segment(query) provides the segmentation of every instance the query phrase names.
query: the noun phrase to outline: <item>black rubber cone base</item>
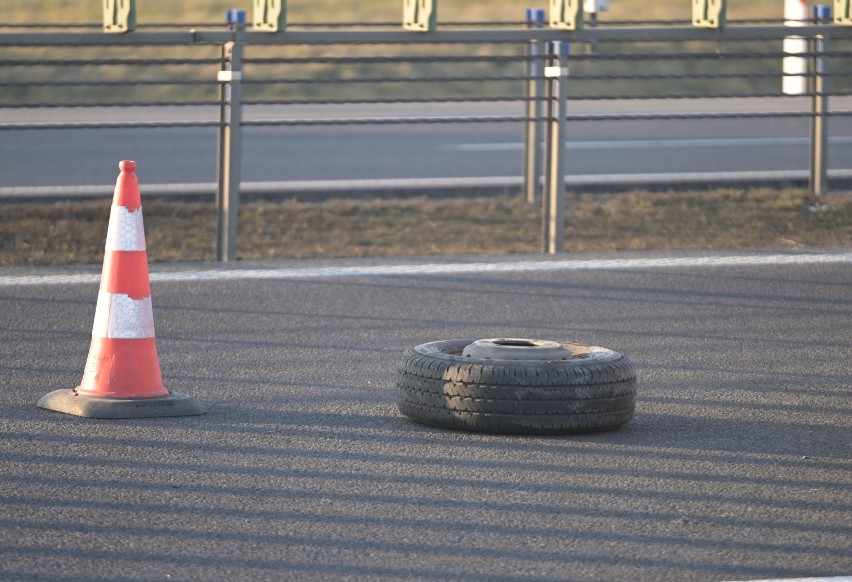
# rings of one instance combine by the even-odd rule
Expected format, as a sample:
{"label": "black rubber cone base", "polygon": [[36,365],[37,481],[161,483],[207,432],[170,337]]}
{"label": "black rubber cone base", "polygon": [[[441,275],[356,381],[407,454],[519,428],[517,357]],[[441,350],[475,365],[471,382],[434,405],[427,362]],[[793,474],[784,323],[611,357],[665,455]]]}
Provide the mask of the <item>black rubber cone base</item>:
{"label": "black rubber cone base", "polygon": [[107,398],[78,395],[74,389],[60,389],[43,396],[36,405],[45,409],[88,418],[117,419],[201,415],[207,412],[206,405],[192,396],[173,392],[164,397],[143,399]]}

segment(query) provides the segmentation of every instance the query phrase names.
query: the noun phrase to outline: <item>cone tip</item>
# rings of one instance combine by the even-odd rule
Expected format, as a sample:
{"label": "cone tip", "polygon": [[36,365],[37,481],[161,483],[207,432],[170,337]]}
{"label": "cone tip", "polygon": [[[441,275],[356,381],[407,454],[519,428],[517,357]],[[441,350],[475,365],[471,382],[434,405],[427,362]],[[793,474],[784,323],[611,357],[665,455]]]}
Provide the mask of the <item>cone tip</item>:
{"label": "cone tip", "polygon": [[124,160],[119,163],[119,168],[121,171],[134,172],[137,166],[136,162],[131,160]]}

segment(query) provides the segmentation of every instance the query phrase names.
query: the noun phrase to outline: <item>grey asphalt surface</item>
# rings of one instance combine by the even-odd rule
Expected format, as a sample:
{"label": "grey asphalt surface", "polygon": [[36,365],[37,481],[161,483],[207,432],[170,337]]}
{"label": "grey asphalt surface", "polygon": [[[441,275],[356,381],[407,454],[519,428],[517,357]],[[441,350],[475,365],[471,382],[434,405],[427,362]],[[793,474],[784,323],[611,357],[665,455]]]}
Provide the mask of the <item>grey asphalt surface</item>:
{"label": "grey asphalt surface", "polygon": [[[34,403],[47,392],[78,385],[88,348],[98,284],[0,286],[0,580],[734,580],[852,574],[852,404],[852,263],[822,264],[555,271],[151,283],[161,366],[167,387],[205,400],[210,413],[199,417],[131,420],[83,419],[38,409]],[[624,428],[612,433],[551,437],[514,437],[456,432],[414,425],[394,409],[393,371],[404,349],[430,340],[497,336],[567,339],[608,347],[631,356],[640,372],[636,417]],[[530,260],[530,256],[478,257],[237,264],[249,268]],[[0,275],[96,272],[96,267],[0,270]],[[653,253],[567,256],[573,259],[659,257]],[[191,264],[150,269],[193,270]]]}
{"label": "grey asphalt surface", "polygon": [[[521,176],[523,171],[523,125],[519,123],[388,125],[309,127],[248,127],[243,130],[242,180],[250,181],[348,180],[501,176]],[[570,122],[568,126],[566,170],[569,175],[596,175],[807,170],[809,157],[809,122],[806,118],[716,119]],[[216,181],[216,128],[150,129],[0,130],[0,187],[114,184],[116,159],[140,160],[140,177],[146,184],[207,183]],[[247,107],[246,119],[299,119],[512,116],[524,115],[522,104],[429,105]],[[571,104],[570,112],[584,114],[765,112],[770,111],[809,112],[809,101],[797,99],[731,99],[725,100],[580,102]],[[0,110],[0,123],[217,120],[217,108],[204,108],[109,108],[90,110]],[[837,117],[830,119],[828,169],[849,169],[852,156],[852,117]],[[852,97],[832,98],[832,110],[852,109]]]}

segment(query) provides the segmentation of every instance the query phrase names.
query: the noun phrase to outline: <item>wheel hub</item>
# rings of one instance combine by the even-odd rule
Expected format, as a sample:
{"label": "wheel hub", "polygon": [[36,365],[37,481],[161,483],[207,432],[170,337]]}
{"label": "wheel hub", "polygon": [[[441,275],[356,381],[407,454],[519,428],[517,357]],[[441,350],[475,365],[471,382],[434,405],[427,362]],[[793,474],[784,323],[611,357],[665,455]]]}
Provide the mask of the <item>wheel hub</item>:
{"label": "wheel hub", "polygon": [[562,344],[554,341],[545,340],[514,338],[493,338],[475,341],[464,348],[462,354],[465,357],[500,360],[531,360],[535,361],[548,360],[570,360],[574,354]]}

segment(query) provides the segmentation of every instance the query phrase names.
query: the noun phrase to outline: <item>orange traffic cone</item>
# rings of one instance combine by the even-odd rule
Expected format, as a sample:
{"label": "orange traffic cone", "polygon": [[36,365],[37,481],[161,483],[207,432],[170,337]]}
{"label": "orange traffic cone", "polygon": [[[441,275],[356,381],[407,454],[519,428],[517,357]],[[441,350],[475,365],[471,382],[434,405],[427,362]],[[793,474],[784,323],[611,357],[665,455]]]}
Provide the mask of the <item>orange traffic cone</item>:
{"label": "orange traffic cone", "polygon": [[141,202],[134,161],[122,161],[119,165],[121,172],[116,183],[105,248],[105,256],[89,352],[80,386],[72,390],[56,390],[42,397],[38,403],[39,407],[75,415],[96,418],[123,418],[176,416],[204,414],[207,408],[194,397],[168,391],[163,385],[156,346]]}

